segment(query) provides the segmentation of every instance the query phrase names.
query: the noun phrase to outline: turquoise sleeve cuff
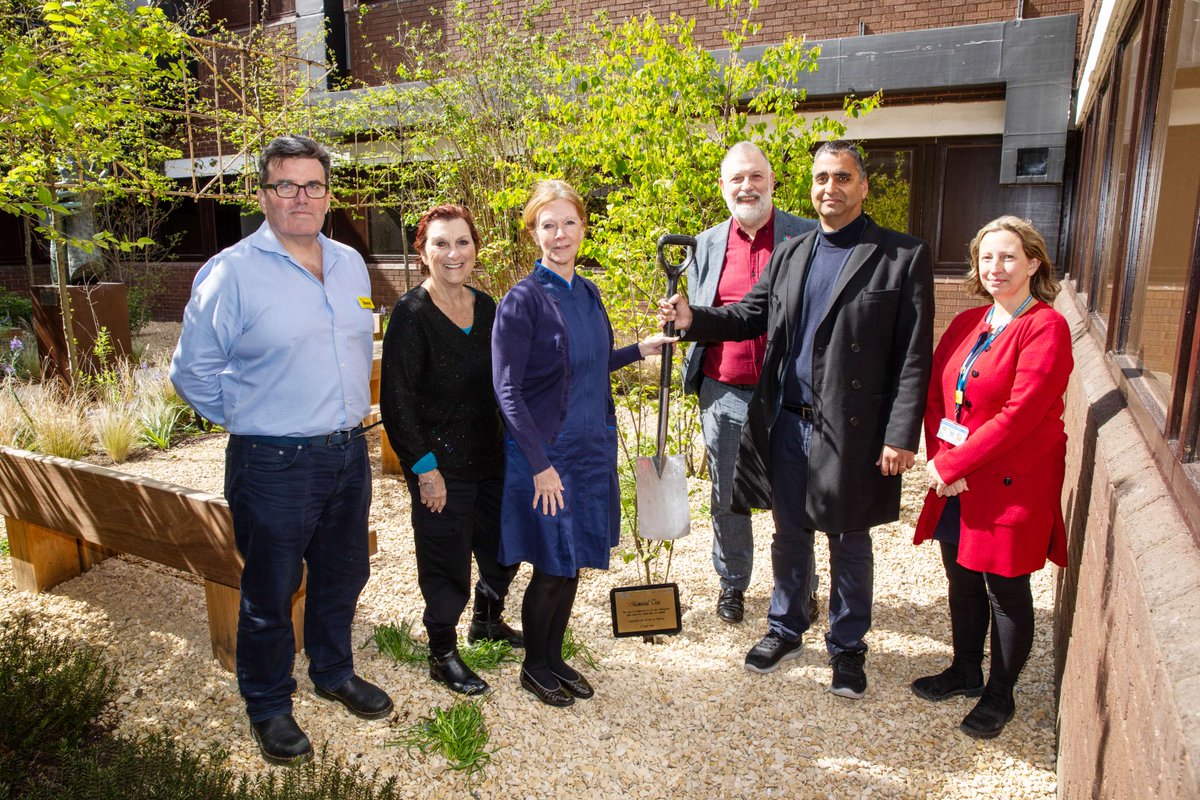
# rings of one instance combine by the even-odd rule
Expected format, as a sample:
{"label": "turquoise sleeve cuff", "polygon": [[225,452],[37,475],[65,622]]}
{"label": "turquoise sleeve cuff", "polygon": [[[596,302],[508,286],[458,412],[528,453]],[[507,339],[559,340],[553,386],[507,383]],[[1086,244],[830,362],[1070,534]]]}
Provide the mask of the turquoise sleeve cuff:
{"label": "turquoise sleeve cuff", "polygon": [[436,469],[438,465],[436,457],[431,450],[423,456],[413,465],[412,470],[414,473],[420,475]]}

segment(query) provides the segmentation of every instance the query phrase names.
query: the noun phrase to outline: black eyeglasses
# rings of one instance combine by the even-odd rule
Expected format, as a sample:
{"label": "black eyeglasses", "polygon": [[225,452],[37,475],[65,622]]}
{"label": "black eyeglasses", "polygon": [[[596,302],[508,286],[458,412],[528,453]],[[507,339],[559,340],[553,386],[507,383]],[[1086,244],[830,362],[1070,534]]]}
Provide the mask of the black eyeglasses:
{"label": "black eyeglasses", "polygon": [[294,199],[302,188],[309,199],[323,199],[328,193],[329,188],[327,184],[314,181],[302,185],[289,181],[283,181],[276,183],[268,183],[262,184],[262,188],[272,190],[281,199]]}

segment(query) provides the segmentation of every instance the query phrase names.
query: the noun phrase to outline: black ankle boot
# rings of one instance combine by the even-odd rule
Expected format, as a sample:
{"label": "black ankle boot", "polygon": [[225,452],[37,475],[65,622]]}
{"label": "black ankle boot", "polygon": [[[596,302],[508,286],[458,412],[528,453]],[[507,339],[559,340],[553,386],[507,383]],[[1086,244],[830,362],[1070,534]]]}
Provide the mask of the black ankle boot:
{"label": "black ankle boot", "polygon": [[1015,702],[1011,688],[1005,689],[996,687],[991,681],[984,688],[981,698],[960,724],[960,730],[971,737],[979,739],[991,739],[999,735],[1015,713]]}
{"label": "black ankle boot", "polygon": [[456,649],[444,654],[438,655],[430,654],[428,658],[430,669],[430,677],[435,681],[445,685],[454,692],[469,695],[477,695],[486,693],[490,691],[490,686],[463,662]]}
{"label": "black ankle boot", "polygon": [[474,606],[472,620],[467,636],[467,641],[472,644],[484,639],[508,642],[512,648],[523,648],[524,642],[522,634],[504,622],[502,616],[504,605],[503,599],[492,600],[476,586],[474,597]]}

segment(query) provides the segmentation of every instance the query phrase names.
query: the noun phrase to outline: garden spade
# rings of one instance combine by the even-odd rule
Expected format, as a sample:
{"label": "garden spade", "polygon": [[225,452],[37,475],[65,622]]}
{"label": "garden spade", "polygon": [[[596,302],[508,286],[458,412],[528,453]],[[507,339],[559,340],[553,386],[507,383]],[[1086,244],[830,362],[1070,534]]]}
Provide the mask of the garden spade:
{"label": "garden spade", "polygon": [[[683,455],[665,455],[674,346],[669,344],[662,347],[656,453],[654,457],[638,457],[635,471],[639,529],[640,535],[647,539],[670,540],[686,536],[690,531],[690,526],[685,461]],[[676,234],[666,234],[659,238],[657,245],[658,262],[667,275],[667,297],[675,295],[680,276],[694,260],[696,237]],[[685,257],[681,263],[674,264],[667,260],[665,249],[674,246],[684,248]],[[674,336],[674,324],[669,321],[663,330],[666,335]]]}

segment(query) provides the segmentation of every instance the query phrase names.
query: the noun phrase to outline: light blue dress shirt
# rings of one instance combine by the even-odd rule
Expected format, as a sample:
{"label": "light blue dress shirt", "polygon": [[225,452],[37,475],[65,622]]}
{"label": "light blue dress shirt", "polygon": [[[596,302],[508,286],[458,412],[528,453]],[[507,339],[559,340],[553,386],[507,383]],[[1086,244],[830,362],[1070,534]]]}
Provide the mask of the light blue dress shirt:
{"label": "light blue dress shirt", "polygon": [[203,416],[234,434],[270,436],[316,436],[357,426],[369,412],[373,338],[372,310],[361,301],[371,297],[370,281],[363,258],[351,248],[319,234],[323,255],[324,284],[293,260],[266,222],[253,234],[210,259],[196,275],[169,376],[182,398]]}

